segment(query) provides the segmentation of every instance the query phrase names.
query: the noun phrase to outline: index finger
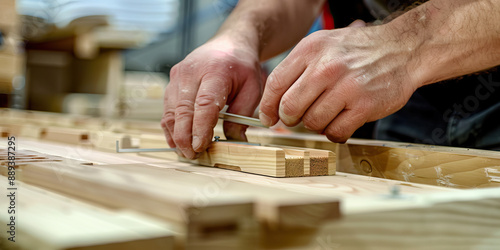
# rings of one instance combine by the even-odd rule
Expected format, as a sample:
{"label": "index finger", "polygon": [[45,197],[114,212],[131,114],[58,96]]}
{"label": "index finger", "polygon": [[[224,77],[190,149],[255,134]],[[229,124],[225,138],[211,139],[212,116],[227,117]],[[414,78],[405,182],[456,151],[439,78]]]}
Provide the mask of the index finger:
{"label": "index finger", "polygon": [[207,147],[211,141],[213,133],[213,129],[216,125],[218,120],[218,115],[227,102],[227,98],[231,90],[231,80],[229,77],[215,74],[208,74],[201,80],[200,88],[197,94],[194,109],[193,126],[192,131],[193,133],[192,146],[195,152],[203,152]]}
{"label": "index finger", "polygon": [[200,84],[198,79],[193,77],[191,72],[185,67],[174,70],[172,68],[172,77],[177,85],[177,97],[175,105],[175,122],[173,132],[173,140],[176,146],[184,156],[190,159],[195,159],[195,153],[192,148],[192,129],[194,110],[194,103],[198,90]]}

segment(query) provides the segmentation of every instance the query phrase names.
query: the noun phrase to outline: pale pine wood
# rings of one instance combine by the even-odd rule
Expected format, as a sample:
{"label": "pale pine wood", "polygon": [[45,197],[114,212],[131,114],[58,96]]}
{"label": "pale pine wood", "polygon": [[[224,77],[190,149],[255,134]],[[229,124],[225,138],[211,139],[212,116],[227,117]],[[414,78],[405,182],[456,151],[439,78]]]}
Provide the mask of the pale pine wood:
{"label": "pale pine wood", "polygon": [[44,140],[73,144],[82,144],[89,143],[89,132],[85,130],[77,129],[66,128],[52,127],[46,127],[41,130],[40,138]]}
{"label": "pale pine wood", "polygon": [[[493,189],[471,190],[461,190],[456,192],[446,193],[427,194],[414,197],[410,195],[400,199],[387,199],[378,201],[371,199],[344,200],[344,216],[342,220],[324,226],[315,236],[315,240],[301,246],[307,249],[324,249],[329,247],[335,249],[456,249],[496,249],[500,244],[500,195],[499,188]],[[300,235],[290,233],[284,236],[281,240],[291,237],[300,237]],[[271,238],[272,243],[277,244],[280,239]]]}
{"label": "pale pine wood", "polygon": [[[439,211],[432,203],[424,202],[427,198],[419,194],[446,191],[445,196],[459,191],[451,189],[402,182],[340,173],[334,176],[291,178],[289,179],[273,178],[214,168],[208,168],[175,161],[164,161],[160,163],[125,165],[121,164],[96,166],[91,168],[107,168],[105,172],[100,173],[88,171],[93,181],[102,182],[101,178],[111,179],[107,173],[114,169],[133,188],[140,182],[157,190],[172,190],[171,184],[189,188],[194,185],[208,197],[221,195],[221,192],[233,192],[239,196],[253,193],[264,216],[257,216],[263,221],[274,221],[274,223],[262,223],[265,231],[261,233],[260,248],[272,248],[285,249],[289,248],[310,249],[323,247],[329,242],[336,246],[336,235],[356,235],[363,238],[363,244],[373,244],[377,246],[387,246],[370,236],[379,235],[392,243],[408,246],[404,241],[388,236],[383,225],[389,222],[399,228],[394,235],[408,235],[402,228],[410,226],[422,231],[430,231],[433,224],[420,222],[420,220],[402,220],[391,215],[401,211],[408,218],[423,211]],[[306,196],[342,197],[341,204],[344,217],[341,221],[331,221],[325,220],[323,226],[307,227],[314,221],[318,221],[317,212],[321,211],[308,206],[310,200],[305,201],[301,196],[290,196],[293,205],[289,211],[283,196],[275,192],[280,189],[300,193]],[[52,148],[55,143],[31,142],[25,140],[22,146],[31,149],[41,149],[59,152],[57,147]],[[414,198],[391,201],[388,197],[388,188],[393,185],[400,185],[403,196]],[[354,223],[342,223],[347,219],[355,219],[360,217],[373,218],[366,226]],[[96,153],[84,154],[85,158],[95,158],[97,154],[102,158],[113,157],[110,153]],[[251,185],[243,189],[238,188],[232,183],[246,183]],[[478,206],[473,216],[478,216],[484,207]],[[465,231],[453,236],[458,239],[465,237]],[[476,226],[484,232],[484,227],[479,223],[468,224]],[[301,217],[312,215],[314,219],[300,220]],[[78,185],[80,194],[83,191],[81,187],[88,187],[92,185]],[[124,155],[123,160],[136,157],[132,155]],[[42,174],[36,173],[31,178],[41,178]],[[64,145],[62,149],[77,147],[72,145]],[[442,245],[447,242],[438,238],[437,242]],[[486,235],[477,239],[491,240]],[[201,250],[204,245],[203,241],[198,241]],[[250,241],[249,245],[255,245],[257,241]],[[264,186],[271,190],[261,190]],[[470,241],[467,246],[474,246]],[[272,207],[281,209],[274,211]],[[459,222],[462,217],[456,217]],[[201,175],[203,179],[196,178]],[[278,202],[273,204],[273,199]],[[377,215],[384,219],[378,219]],[[137,158],[150,159],[145,157]]]}
{"label": "pale pine wood", "polygon": [[131,136],[124,134],[105,131],[89,131],[89,140],[92,145],[97,149],[113,152],[116,152],[116,141],[118,141],[121,148],[139,148],[139,138],[132,138]]}
{"label": "pale pine wood", "polygon": [[21,56],[0,53],[0,65],[2,65],[2,67],[0,67],[0,82],[7,84],[7,83],[12,84],[12,78],[20,71],[21,67],[22,60]]}
{"label": "pale pine wood", "polygon": [[[255,202],[255,210],[257,219],[266,224],[276,227],[285,227],[289,226],[300,227],[316,225],[326,221],[338,218],[338,202],[336,198],[330,198],[322,197],[312,194],[307,195],[278,189],[233,181],[223,174],[228,171],[220,171],[221,175],[209,177],[202,175],[194,175],[188,172],[174,168],[162,168],[149,165],[125,164],[115,164],[113,165],[99,165],[100,168],[111,169],[118,171],[139,173],[144,180],[148,180],[150,185],[166,188],[165,184],[165,179],[170,179],[169,184],[188,185],[194,185],[199,187],[201,193],[207,197],[214,196],[225,193],[237,194],[240,196],[251,197]],[[307,211],[313,209],[317,213],[311,213]]]}
{"label": "pale pine wood", "polygon": [[[284,149],[287,155],[293,155],[301,157],[304,157],[304,176],[334,175],[336,171],[335,155],[332,151],[326,150],[314,149],[295,147],[290,146],[274,145],[265,145],[267,146],[276,147]],[[311,168],[313,172],[311,175]]]}
{"label": "pale pine wood", "polygon": [[277,177],[285,177],[285,151],[282,149],[270,147],[252,146],[223,142],[213,142],[209,147],[206,152],[202,153],[198,159],[193,162],[207,166],[214,166],[224,168],[228,168],[241,171]]}
{"label": "pale pine wood", "polygon": [[225,193],[212,197],[198,197],[200,190],[195,186],[180,186],[166,181],[161,187],[155,185],[151,185],[148,180],[143,178],[139,175],[86,165],[82,165],[78,162],[65,160],[61,162],[52,162],[48,163],[30,162],[20,164],[17,172],[19,180],[34,185],[42,187],[76,197],[111,208],[132,209],[164,220],[172,224],[178,234],[176,241],[177,246],[189,246],[190,242],[202,242],[204,237],[217,237],[218,233],[223,233],[224,244],[234,247],[244,247],[241,239],[236,236],[241,233],[241,225],[253,219],[252,203],[249,197],[242,196]]}
{"label": "pale pine wood", "polygon": [[[333,153],[325,150],[314,150],[288,147],[260,146],[242,144],[226,142],[212,142],[206,152],[202,153],[198,159],[193,162],[206,166],[211,166],[275,177],[296,177],[308,175],[312,176],[327,175],[335,173],[333,158]],[[315,168],[311,172],[310,168]]]}
{"label": "pale pine wood", "polygon": [[500,187],[500,152],[459,148],[431,146],[425,145],[359,140],[351,140],[345,145],[341,145],[343,152],[339,153],[341,171],[419,183],[460,188],[493,187]]}
{"label": "pale pine wood", "polygon": [[[94,206],[23,183],[17,181],[16,220],[16,243],[7,240],[8,236],[6,230],[2,230],[0,241],[0,249],[38,249],[49,250],[82,249],[90,250],[105,249],[137,249],[140,245],[140,249],[173,249],[174,243],[173,237],[174,233],[172,227],[166,223],[156,221],[151,218],[129,211],[116,211]],[[2,226],[10,223],[8,212],[1,212],[0,219]],[[8,181],[6,177],[0,176],[0,188],[6,191]],[[7,207],[6,199],[2,198],[2,206]]]}

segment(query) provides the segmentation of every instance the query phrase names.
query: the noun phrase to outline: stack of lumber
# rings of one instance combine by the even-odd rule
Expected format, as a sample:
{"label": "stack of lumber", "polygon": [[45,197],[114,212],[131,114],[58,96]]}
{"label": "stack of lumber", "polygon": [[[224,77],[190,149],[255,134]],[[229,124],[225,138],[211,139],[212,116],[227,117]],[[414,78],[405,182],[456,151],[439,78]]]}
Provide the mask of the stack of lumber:
{"label": "stack of lumber", "polygon": [[[137,249],[139,244],[143,249],[248,249],[353,249],[367,248],[392,249],[415,248],[494,248],[500,244],[500,192],[499,187],[467,190],[421,184],[408,180],[395,180],[338,172],[334,175],[316,176],[298,175],[294,178],[278,178],[244,172],[260,168],[257,160],[245,162],[246,157],[262,147],[275,152],[285,152],[284,167],[274,169],[286,172],[287,159],[300,158],[302,166],[313,169],[312,163],[316,153],[329,151],[297,146],[318,145],[331,148],[338,146],[313,136],[299,135],[272,135],[262,131],[248,131],[256,140],[273,145],[242,148],[227,142],[214,143],[212,150],[226,153],[208,152],[197,161],[211,166],[220,157],[230,166],[239,164],[245,168],[229,170],[218,167],[204,167],[195,162],[188,162],[142,154],[119,154],[111,151],[109,140],[129,141],[127,147],[143,147],[143,139],[148,138],[151,144],[161,132],[158,124],[104,119],[35,112],[4,110],[0,112],[0,127],[3,137],[16,136],[17,158],[16,163],[16,190],[22,197],[18,204],[17,243],[9,242],[6,230],[1,234],[0,246],[6,248],[33,249],[33,243],[48,249]],[[362,159],[364,169],[372,168],[372,172],[383,173],[383,166],[404,161],[406,154],[398,148],[367,141],[362,144],[358,140],[358,144],[348,144],[353,150],[336,151],[337,169],[358,169],[354,163]],[[2,138],[0,144],[0,165],[0,174],[8,177],[7,138]],[[460,151],[434,149],[433,154],[466,154]],[[9,224],[10,218],[1,212],[0,223]],[[375,154],[386,147],[394,156]],[[475,156],[495,161],[493,155],[480,154]],[[0,178],[1,188],[7,189],[7,178]],[[36,218],[39,211],[46,211],[47,218]],[[431,151],[422,146],[415,145],[414,150]],[[2,199],[1,206],[7,207],[6,199]],[[381,159],[391,159],[379,166]],[[147,132],[148,136],[140,132],[141,127]],[[35,128],[38,133],[26,132]],[[294,142],[285,145],[279,141]]]}
{"label": "stack of lumber", "polygon": [[22,57],[19,53],[19,38],[18,31],[19,23],[15,5],[15,0],[0,0],[0,66],[0,94],[10,94],[12,91],[12,79],[21,72]]}

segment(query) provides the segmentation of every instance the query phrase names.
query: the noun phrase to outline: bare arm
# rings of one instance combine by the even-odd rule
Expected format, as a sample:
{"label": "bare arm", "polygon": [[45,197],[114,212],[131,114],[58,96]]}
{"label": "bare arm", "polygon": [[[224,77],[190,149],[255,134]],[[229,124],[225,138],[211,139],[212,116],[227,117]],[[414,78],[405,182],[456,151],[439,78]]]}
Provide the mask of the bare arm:
{"label": "bare arm", "polygon": [[424,85],[476,72],[500,65],[500,1],[496,0],[432,0],[396,19],[389,24],[395,34],[399,34],[405,40],[407,45],[414,51],[414,59],[410,67],[415,73],[415,81]]}
{"label": "bare arm", "polygon": [[395,112],[403,107],[416,89],[424,85],[490,68],[500,64],[500,0],[431,0],[397,18],[388,24],[368,27],[357,27],[328,31],[319,31],[303,39],[294,49],[287,58],[276,67],[267,80],[260,107],[260,119],[264,124],[273,125],[280,119],[287,125],[294,125],[302,121],[307,129],[326,134],[329,139],[336,142],[346,141],[356,130],[366,122],[377,120]]}
{"label": "bare arm", "polygon": [[318,15],[325,0],[240,0],[235,9],[221,27],[215,37],[226,36],[230,39],[248,43],[249,46],[259,52],[259,57],[261,61],[271,58],[296,44],[306,33]]}

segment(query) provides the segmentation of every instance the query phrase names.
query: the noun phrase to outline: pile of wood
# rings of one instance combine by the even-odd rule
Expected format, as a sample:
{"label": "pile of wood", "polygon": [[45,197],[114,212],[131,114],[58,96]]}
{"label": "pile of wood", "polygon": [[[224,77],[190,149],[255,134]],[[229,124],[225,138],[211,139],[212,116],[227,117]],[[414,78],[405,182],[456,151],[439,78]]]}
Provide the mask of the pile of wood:
{"label": "pile of wood", "polygon": [[[15,5],[15,0],[1,0],[0,3],[0,77],[0,94],[9,94],[12,92],[13,86],[12,82],[14,77],[21,73],[22,65],[22,57],[19,52],[19,34],[18,36],[19,22]],[[2,97],[3,100],[8,100],[4,97]]]}
{"label": "pile of wood", "polygon": [[[220,161],[211,156],[222,157],[228,166],[241,165],[241,169],[231,170],[201,166],[197,163],[179,161],[174,153],[120,154],[114,152],[116,139],[126,148],[153,146],[166,147],[165,143],[156,142],[162,133],[158,123],[135,122],[35,112],[0,111],[0,131],[2,136],[0,153],[0,186],[6,191],[8,187],[8,137],[16,137],[16,186],[19,197],[17,201],[16,242],[10,242],[8,230],[2,230],[0,249],[270,249],[310,249],[411,248],[439,247],[452,248],[494,248],[500,244],[500,188],[462,190],[338,172],[334,175],[312,176],[316,165],[326,156],[337,160],[337,169],[353,167],[362,158],[365,171],[384,173],[380,163],[384,160],[393,164],[396,153],[402,163],[406,153],[396,147],[385,147],[374,142],[365,142],[365,148],[360,144],[347,144],[353,149],[349,159],[340,151],[316,150],[305,145],[314,145],[324,148],[337,148],[338,145],[304,135],[271,135],[264,131],[249,131],[249,136],[273,152],[283,152],[282,166],[274,170],[287,173],[287,164],[300,165],[303,169],[290,168],[293,178],[279,178],[247,173],[261,168],[257,160],[245,162],[246,150],[264,150],[260,147],[238,146],[224,142],[216,143],[199,161],[207,166]],[[11,220],[6,212],[0,212],[0,224],[9,224]],[[495,158],[491,155],[478,155],[475,157],[489,157],[491,164]],[[436,154],[454,154],[434,149]],[[379,153],[384,147],[391,155]],[[5,198],[0,206],[8,206]],[[222,131],[217,126],[216,135]]]}

